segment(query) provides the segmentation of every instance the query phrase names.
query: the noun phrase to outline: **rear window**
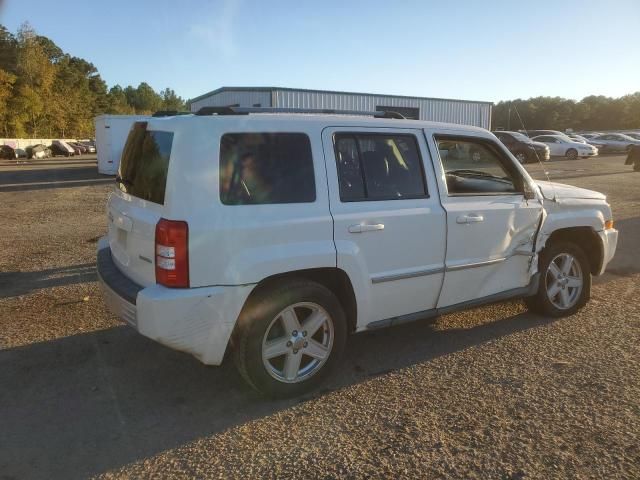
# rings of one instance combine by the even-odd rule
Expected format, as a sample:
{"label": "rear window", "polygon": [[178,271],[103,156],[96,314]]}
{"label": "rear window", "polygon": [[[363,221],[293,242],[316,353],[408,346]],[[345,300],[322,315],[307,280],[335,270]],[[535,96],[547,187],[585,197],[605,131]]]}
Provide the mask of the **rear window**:
{"label": "rear window", "polygon": [[122,191],[139,198],[159,204],[164,204],[167,174],[173,139],[173,132],[146,130],[147,122],[136,122],[130,132],[122,154],[117,180],[118,186]]}
{"label": "rear window", "polygon": [[316,197],[311,146],[307,135],[299,133],[239,133],[223,135],[221,140],[220,163],[220,197],[223,204],[230,205],[265,204],[299,203],[314,202]]}

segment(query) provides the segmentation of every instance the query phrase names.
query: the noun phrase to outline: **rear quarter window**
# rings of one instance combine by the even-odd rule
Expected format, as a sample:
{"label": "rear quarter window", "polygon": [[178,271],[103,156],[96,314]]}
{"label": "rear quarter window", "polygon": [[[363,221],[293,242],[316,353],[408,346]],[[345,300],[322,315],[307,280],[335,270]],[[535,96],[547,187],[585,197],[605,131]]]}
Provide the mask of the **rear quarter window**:
{"label": "rear quarter window", "polygon": [[146,122],[137,122],[133,127],[126,142],[121,159],[117,181],[120,189],[124,192],[136,197],[159,204],[164,204],[168,169],[174,134],[170,132],[146,130]]}
{"label": "rear quarter window", "polygon": [[315,182],[310,141],[306,134],[298,133],[229,133],[222,136],[220,150],[220,197],[223,204],[236,205],[302,203],[314,202],[316,198]]}

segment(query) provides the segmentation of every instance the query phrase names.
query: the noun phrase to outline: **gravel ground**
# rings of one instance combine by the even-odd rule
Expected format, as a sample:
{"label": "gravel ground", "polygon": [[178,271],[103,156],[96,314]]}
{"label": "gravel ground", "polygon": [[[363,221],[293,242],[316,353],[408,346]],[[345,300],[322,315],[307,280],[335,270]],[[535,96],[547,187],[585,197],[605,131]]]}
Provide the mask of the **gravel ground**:
{"label": "gravel ground", "polygon": [[[191,478],[339,478],[640,478],[640,350],[640,307],[637,300],[640,275],[640,174],[633,174],[620,157],[550,162],[544,166],[554,180],[607,192],[621,233],[618,254],[605,275],[595,280],[591,303],[571,318],[554,320],[528,314],[520,302],[507,302],[446,316],[431,324],[419,323],[351,337],[343,368],[321,392],[300,399],[267,402],[245,387],[229,361],[220,367],[204,367],[192,358],[150,342],[108,314],[99,295],[94,265],[95,242],[105,229],[104,203],[112,182],[95,174],[95,159],[58,160],[21,165],[0,162],[0,379],[0,478],[145,478],[154,477]],[[529,168],[540,179],[543,169],[535,164]]]}

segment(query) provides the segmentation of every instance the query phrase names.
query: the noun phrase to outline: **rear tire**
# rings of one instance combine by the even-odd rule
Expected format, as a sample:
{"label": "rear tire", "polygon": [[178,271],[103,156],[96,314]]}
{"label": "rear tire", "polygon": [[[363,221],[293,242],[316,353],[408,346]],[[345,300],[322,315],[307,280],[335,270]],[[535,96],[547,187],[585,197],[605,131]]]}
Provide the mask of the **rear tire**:
{"label": "rear tire", "polygon": [[525,298],[525,302],[529,310],[544,315],[555,317],[562,317],[572,315],[586,304],[590,297],[591,285],[591,275],[590,266],[584,251],[577,245],[570,242],[557,242],[546,247],[539,256],[539,267],[540,277],[538,290],[534,296]]}
{"label": "rear tire", "polygon": [[332,292],[323,285],[301,278],[280,282],[258,293],[247,302],[240,316],[233,339],[235,363],[241,375],[255,389],[269,397],[287,397],[300,395],[316,388],[339,362],[345,347],[347,336],[347,321],[340,302]]}
{"label": "rear tire", "polygon": [[567,150],[566,155],[565,153],[566,158],[573,160],[577,158],[578,154],[577,150],[572,148],[571,148]]}

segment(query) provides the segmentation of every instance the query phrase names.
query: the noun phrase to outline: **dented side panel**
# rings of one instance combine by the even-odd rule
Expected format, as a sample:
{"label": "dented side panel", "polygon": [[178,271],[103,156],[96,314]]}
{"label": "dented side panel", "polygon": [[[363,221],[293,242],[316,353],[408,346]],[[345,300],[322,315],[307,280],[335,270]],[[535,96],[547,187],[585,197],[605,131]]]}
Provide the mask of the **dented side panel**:
{"label": "dented side panel", "polygon": [[545,217],[541,226],[540,231],[536,239],[536,246],[535,251],[540,252],[553,232],[563,229],[578,227],[587,227],[591,228],[596,232],[601,232],[604,228],[605,221],[612,219],[611,209],[605,201],[597,201],[592,199],[556,198],[552,200],[545,198],[544,203]]}
{"label": "dented side panel", "polygon": [[[534,243],[543,211],[539,199],[525,200],[520,194],[488,197],[448,197],[442,201],[447,212],[447,248],[445,272],[445,278],[438,304],[440,308],[484,297],[508,290],[527,286],[535,270]],[[483,220],[473,223],[462,223],[462,219],[469,216],[480,216]]]}

